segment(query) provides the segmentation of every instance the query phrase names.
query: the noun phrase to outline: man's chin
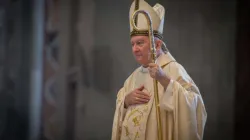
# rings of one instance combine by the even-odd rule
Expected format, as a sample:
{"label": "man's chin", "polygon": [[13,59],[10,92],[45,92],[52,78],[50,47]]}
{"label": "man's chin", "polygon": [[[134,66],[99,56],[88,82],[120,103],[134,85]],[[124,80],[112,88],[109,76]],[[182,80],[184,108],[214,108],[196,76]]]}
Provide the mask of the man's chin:
{"label": "man's chin", "polygon": [[141,61],[143,60],[136,59],[137,63],[139,63],[141,65],[145,65],[145,62]]}
{"label": "man's chin", "polygon": [[142,62],[142,60],[138,58],[136,58],[136,61],[141,64]]}

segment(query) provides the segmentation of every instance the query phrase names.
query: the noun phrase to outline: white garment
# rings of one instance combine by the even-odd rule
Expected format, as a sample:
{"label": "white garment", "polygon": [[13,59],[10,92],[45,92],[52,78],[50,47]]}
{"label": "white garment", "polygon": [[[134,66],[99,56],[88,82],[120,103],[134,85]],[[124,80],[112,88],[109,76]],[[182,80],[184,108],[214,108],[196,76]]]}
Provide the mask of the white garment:
{"label": "white garment", "polygon": [[[199,140],[203,139],[203,134],[207,116],[206,110],[198,88],[182,66],[176,62],[172,56],[168,53],[160,56],[157,60],[157,64],[161,66],[168,76],[172,79],[166,90],[159,83],[158,86],[161,112],[163,136],[163,140]],[[116,104],[116,109],[114,117],[112,133],[112,140],[157,140],[157,131],[156,110],[154,100],[153,80],[148,73],[147,68],[139,67],[130,75],[118,93]],[[124,100],[126,95],[136,88],[140,87],[143,84],[148,93],[152,95],[150,100],[147,104],[143,104],[130,106],[126,109],[124,107]]]}

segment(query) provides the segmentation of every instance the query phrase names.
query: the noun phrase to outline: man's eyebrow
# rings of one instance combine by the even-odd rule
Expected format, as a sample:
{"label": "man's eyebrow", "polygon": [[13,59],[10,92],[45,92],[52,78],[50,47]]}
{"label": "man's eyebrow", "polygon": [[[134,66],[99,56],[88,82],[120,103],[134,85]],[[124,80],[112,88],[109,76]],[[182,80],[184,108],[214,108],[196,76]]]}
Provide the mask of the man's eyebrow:
{"label": "man's eyebrow", "polygon": [[141,39],[137,39],[139,40],[129,42],[131,43],[131,44],[139,42],[145,42],[145,40]]}
{"label": "man's eyebrow", "polygon": [[142,39],[140,39],[135,42],[144,42],[144,40]]}

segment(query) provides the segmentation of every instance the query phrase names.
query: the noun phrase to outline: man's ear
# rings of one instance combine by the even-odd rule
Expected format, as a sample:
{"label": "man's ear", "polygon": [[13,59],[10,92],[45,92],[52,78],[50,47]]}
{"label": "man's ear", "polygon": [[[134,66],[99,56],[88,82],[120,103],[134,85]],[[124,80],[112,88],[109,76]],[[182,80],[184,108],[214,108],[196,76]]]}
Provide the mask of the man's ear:
{"label": "man's ear", "polygon": [[160,50],[162,45],[162,41],[158,39],[157,39],[155,43],[156,43],[156,50]]}

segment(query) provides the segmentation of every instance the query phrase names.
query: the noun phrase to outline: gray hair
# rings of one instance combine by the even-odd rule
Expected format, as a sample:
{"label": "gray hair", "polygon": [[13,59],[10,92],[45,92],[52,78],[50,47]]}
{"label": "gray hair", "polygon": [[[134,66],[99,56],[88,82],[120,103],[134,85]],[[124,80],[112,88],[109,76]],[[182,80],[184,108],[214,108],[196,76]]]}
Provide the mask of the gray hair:
{"label": "gray hair", "polygon": [[162,45],[161,48],[164,53],[168,53],[169,51],[164,41],[158,38],[159,37],[154,37],[155,41],[158,40],[162,41]]}

